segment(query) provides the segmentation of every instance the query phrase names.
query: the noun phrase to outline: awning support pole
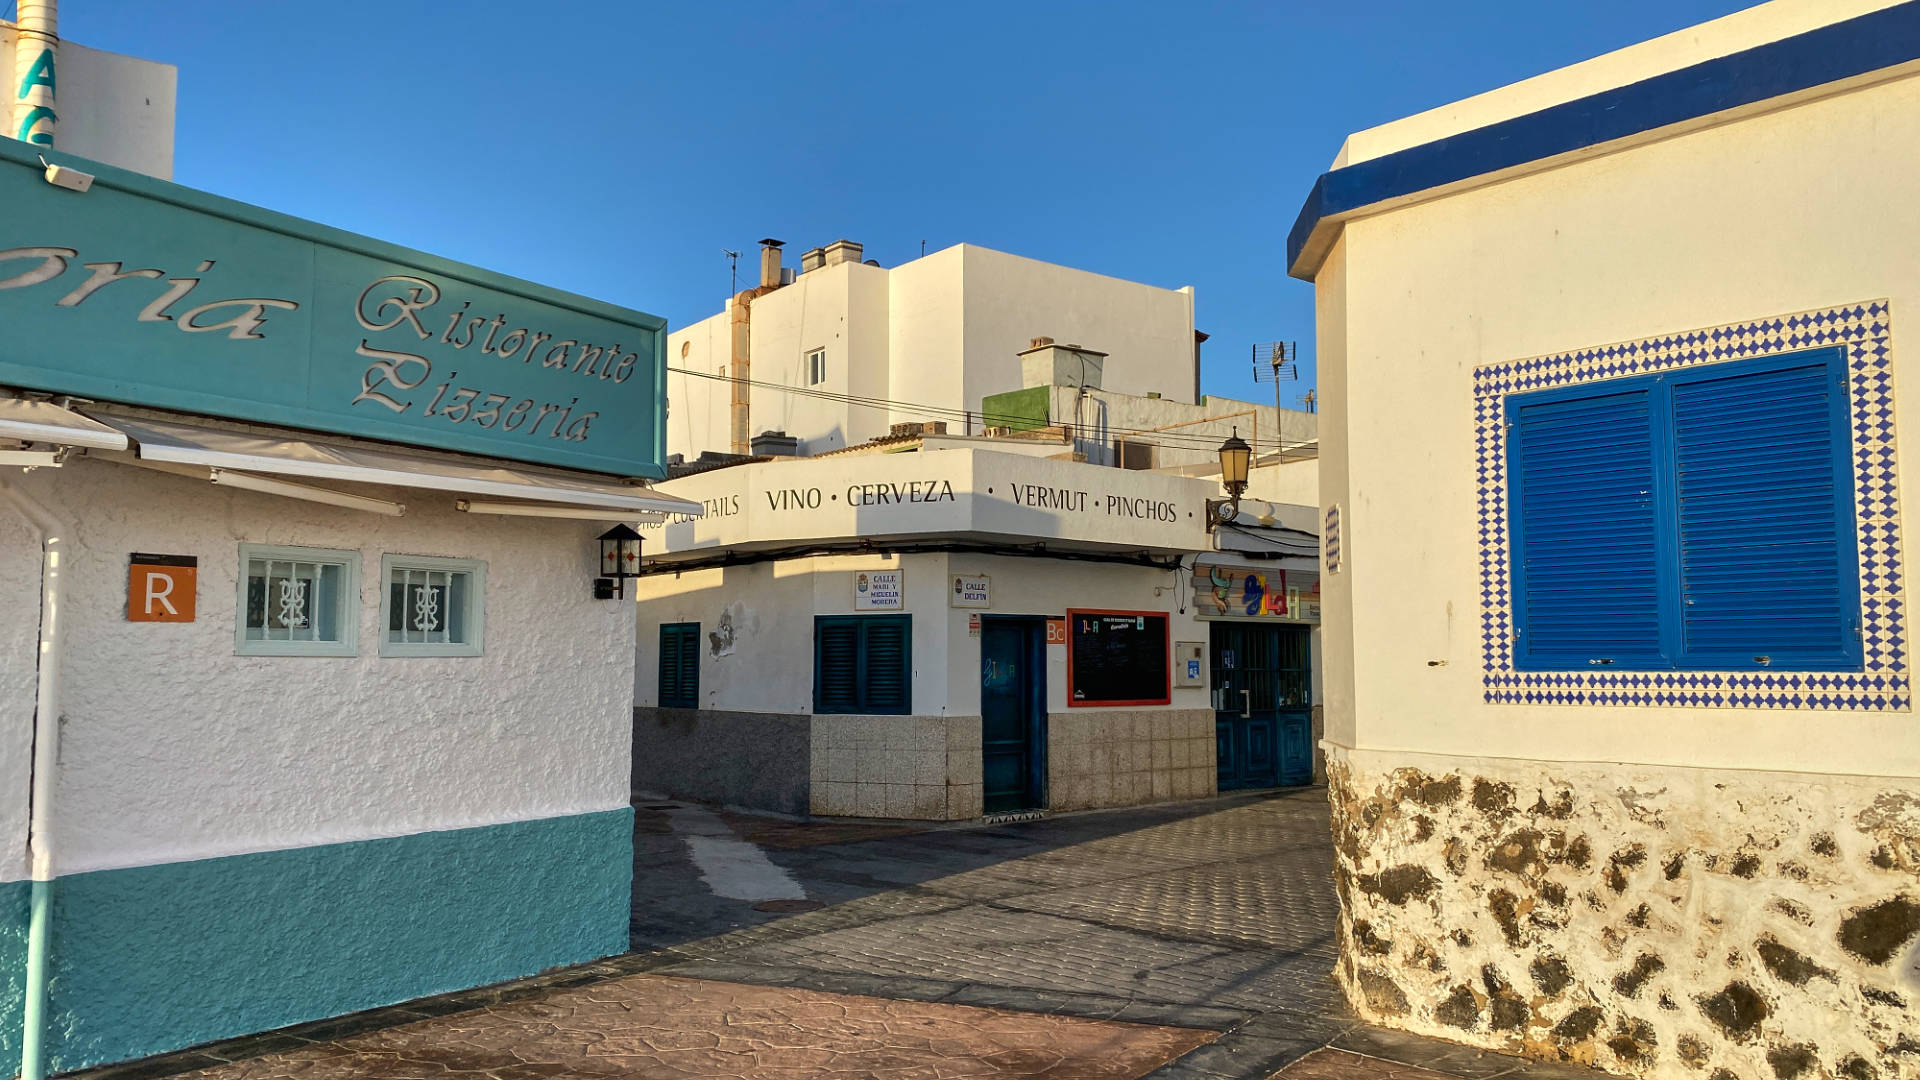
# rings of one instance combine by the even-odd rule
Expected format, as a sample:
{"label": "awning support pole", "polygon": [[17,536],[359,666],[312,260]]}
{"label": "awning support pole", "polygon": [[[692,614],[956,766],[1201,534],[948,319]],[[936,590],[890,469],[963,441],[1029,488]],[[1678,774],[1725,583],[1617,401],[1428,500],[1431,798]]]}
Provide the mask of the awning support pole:
{"label": "awning support pole", "polygon": [[58,756],[62,622],[67,538],[72,530],[58,516],[5,479],[0,479],[0,493],[41,533],[43,553],[42,592],[31,769],[27,843],[30,866],[31,892],[26,963],[20,1080],[44,1080],[47,1072],[48,988],[51,971],[54,868],[54,797]]}

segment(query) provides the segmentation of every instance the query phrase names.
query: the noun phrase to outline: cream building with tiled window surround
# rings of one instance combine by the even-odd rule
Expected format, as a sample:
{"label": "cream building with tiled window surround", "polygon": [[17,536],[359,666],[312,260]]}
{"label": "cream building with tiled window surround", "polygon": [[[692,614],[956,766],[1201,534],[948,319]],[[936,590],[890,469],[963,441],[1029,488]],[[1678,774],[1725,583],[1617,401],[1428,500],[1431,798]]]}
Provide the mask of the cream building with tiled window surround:
{"label": "cream building with tiled window surround", "polygon": [[[1468,1042],[1648,1076],[1915,1076],[1920,1063],[1920,751],[1905,644],[1905,552],[1897,526],[1914,512],[1898,482],[1898,434],[1920,421],[1893,383],[1918,378],[1904,350],[1920,300],[1920,230],[1910,182],[1920,158],[1920,4],[1776,2],[1350,137],[1300,218],[1291,270],[1316,286],[1320,364],[1323,513],[1339,520],[1340,571],[1325,578],[1327,725],[1343,913],[1340,979],[1369,1019]],[[1618,376],[1621,356],[1656,365],[1716,360],[1685,354],[1703,340],[1761,355],[1838,344],[1849,349],[1866,658],[1857,674],[1513,673],[1500,411],[1504,397],[1547,382]],[[1388,163],[1427,186],[1373,183]],[[1500,158],[1536,138],[1549,156]],[[1608,128],[1638,114],[1656,118],[1643,130]]]}

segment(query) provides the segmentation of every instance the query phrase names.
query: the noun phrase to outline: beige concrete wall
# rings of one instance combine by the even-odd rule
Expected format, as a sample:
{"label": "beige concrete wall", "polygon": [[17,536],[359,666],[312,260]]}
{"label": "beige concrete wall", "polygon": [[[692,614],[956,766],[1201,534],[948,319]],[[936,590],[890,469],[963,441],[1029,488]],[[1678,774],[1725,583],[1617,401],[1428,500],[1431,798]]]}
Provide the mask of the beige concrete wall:
{"label": "beige concrete wall", "polygon": [[[1106,386],[1123,394],[1161,393],[1166,399],[1191,402],[1194,392],[1193,291],[1156,287],[969,245],[957,245],[890,269],[844,262],[815,270],[752,302],[753,378],[780,385],[752,391],[752,432],[781,428],[803,441],[805,453],[820,453],[886,433],[892,423],[939,421],[964,434],[966,410],[978,415],[982,397],[1022,387],[1019,353],[1041,334],[1108,352]],[[728,449],[727,383],[673,374],[670,378],[669,451],[693,456]],[[725,312],[669,335],[668,363],[714,373],[729,362],[731,322]],[[828,349],[828,382],[817,389],[900,403],[886,408],[808,397],[785,388],[807,388],[803,357],[815,347]]]}
{"label": "beige concrete wall", "polygon": [[1069,810],[1132,805],[1207,797],[1217,793],[1215,719],[1212,709],[1162,709],[1150,711],[1084,710],[1048,714],[1048,808]]}
{"label": "beige concrete wall", "polygon": [[[634,702],[642,706],[658,705],[659,626],[666,623],[700,623],[702,638],[699,679],[701,708],[727,711],[804,714],[812,712],[814,615],[853,613],[854,575],[865,569],[906,569],[907,613],[945,605],[943,574],[914,564],[931,556],[824,556],[649,576],[628,583],[638,605]],[[947,644],[936,624],[924,630],[916,618],[913,641],[914,706],[929,714],[943,711],[947,673]]]}
{"label": "beige concrete wall", "polygon": [[[788,391],[791,387],[837,395],[855,395],[883,399],[888,397],[888,271],[849,261],[800,275],[793,284],[753,301],[751,327],[753,379],[778,386],[757,386],[751,391],[752,431],[780,430],[802,438],[802,454],[815,455],[864,441],[888,432],[889,410]],[[816,386],[808,383],[806,356],[815,349],[826,350],[826,381]]]}
{"label": "beige concrete wall", "polygon": [[672,332],[668,337],[667,358],[668,368],[667,451],[684,455],[688,461],[697,458],[702,451],[728,452],[730,444],[730,383],[683,373],[689,371],[725,377],[731,357],[731,323],[728,311],[722,313]]}
{"label": "beige concrete wall", "polygon": [[1316,507],[1321,506],[1320,466],[1317,458],[1274,464],[1250,470],[1247,497],[1282,504]]}
{"label": "beige concrete wall", "polygon": [[965,820],[980,816],[982,804],[981,726],[979,716],[831,716],[815,716],[812,729],[811,812],[819,815],[934,820]]}
{"label": "beige concrete wall", "polygon": [[1193,291],[1152,286],[979,247],[964,245],[964,407],[978,410],[983,396],[1020,388],[1022,381],[1019,355],[1037,335],[1107,353],[1102,384],[1108,390],[1142,397],[1153,391],[1168,399],[1192,402],[1194,393]]}

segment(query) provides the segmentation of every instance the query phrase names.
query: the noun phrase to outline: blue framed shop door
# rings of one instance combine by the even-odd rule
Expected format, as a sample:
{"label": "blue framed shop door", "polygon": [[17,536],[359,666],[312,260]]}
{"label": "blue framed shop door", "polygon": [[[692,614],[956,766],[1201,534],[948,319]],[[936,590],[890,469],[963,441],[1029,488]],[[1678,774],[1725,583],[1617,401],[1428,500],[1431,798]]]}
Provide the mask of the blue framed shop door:
{"label": "blue framed shop door", "polygon": [[1212,689],[1216,714],[1218,788],[1224,790],[1304,785],[1312,783],[1310,628],[1295,625],[1218,621],[1211,623]]}
{"label": "blue framed shop door", "polygon": [[982,618],[981,673],[983,812],[991,814],[1044,808],[1045,802],[1046,689],[1044,664],[1045,620],[1040,617],[987,615]]}

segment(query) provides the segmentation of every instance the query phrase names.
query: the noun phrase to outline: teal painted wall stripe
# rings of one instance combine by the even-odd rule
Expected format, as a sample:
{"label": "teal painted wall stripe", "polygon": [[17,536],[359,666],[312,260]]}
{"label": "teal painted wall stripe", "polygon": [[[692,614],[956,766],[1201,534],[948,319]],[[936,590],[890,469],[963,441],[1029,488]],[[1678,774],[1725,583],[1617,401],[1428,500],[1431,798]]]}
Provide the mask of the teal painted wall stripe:
{"label": "teal painted wall stripe", "polygon": [[30,883],[25,881],[0,882],[0,1076],[16,1075],[21,1059],[21,1028],[24,1000],[26,943],[30,897]]}
{"label": "teal painted wall stripe", "polygon": [[[567,817],[69,876],[56,882],[52,996],[54,1069],[61,1071],[156,1054],[186,1046],[504,980],[626,951],[632,866],[632,810],[624,809]],[[27,893],[22,882],[0,887],[0,1015],[6,1018],[0,1044],[0,1076],[11,1075],[18,1060],[19,998]]]}

